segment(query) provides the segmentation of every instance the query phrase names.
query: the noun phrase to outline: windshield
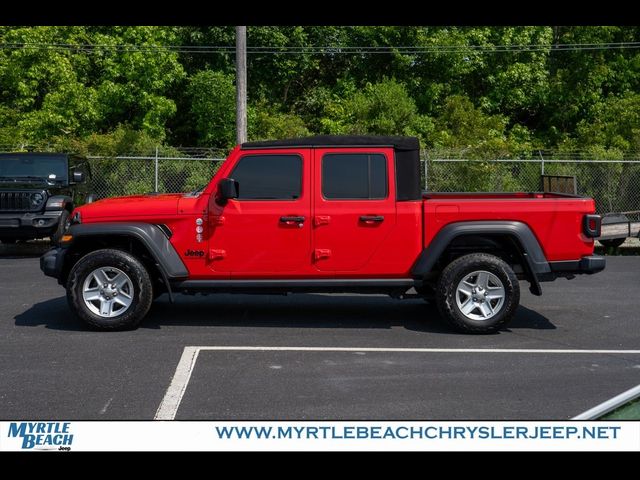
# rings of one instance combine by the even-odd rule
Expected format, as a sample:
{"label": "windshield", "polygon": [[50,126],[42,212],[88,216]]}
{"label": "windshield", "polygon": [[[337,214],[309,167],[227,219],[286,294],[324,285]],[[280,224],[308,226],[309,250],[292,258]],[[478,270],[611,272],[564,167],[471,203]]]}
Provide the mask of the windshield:
{"label": "windshield", "polygon": [[67,182],[67,165],[66,158],[61,156],[39,155],[0,155],[0,182],[27,180],[31,181],[41,179],[44,183],[52,173],[56,176],[56,182]]}

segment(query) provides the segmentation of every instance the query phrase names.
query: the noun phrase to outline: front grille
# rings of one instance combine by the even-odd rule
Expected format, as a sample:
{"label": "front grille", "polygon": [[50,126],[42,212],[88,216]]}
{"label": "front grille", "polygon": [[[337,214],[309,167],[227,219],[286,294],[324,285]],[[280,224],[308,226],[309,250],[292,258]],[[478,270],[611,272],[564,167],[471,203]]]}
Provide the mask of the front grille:
{"label": "front grille", "polygon": [[31,200],[31,196],[35,193],[39,193],[44,194],[44,192],[24,191],[0,191],[0,211],[10,212],[40,210],[42,206],[42,202],[38,205],[32,205]]}

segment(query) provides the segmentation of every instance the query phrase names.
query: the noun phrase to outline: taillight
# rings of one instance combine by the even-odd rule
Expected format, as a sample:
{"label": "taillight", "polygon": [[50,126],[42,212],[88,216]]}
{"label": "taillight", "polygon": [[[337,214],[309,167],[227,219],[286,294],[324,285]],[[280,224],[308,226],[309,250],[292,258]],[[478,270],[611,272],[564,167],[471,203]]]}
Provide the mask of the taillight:
{"label": "taillight", "polygon": [[590,238],[598,238],[601,234],[601,215],[589,214],[583,217],[583,231],[586,236]]}

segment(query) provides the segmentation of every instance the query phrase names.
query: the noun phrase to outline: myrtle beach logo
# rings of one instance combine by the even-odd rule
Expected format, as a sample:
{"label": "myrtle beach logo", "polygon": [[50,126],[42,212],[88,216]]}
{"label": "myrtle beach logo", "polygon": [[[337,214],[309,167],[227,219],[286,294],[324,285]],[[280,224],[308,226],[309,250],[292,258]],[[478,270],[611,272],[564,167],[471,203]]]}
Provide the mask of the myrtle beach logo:
{"label": "myrtle beach logo", "polygon": [[18,438],[22,440],[21,448],[29,450],[31,449],[40,450],[57,450],[70,451],[73,440],[73,435],[70,431],[70,422],[12,422],[9,426],[8,438]]}

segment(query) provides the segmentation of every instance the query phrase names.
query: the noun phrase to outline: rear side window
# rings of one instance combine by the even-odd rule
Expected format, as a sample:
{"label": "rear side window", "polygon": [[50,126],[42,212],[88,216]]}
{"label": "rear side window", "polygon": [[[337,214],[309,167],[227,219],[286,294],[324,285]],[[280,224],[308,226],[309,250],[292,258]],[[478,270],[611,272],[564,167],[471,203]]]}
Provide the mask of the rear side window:
{"label": "rear side window", "polygon": [[322,160],[322,192],[324,197],[328,199],[383,199],[387,197],[387,164],[386,157],[381,154],[326,154]]}
{"label": "rear side window", "polygon": [[297,155],[249,155],[242,158],[229,176],[239,183],[239,200],[245,199],[252,200],[292,200],[297,199],[301,196],[302,174],[302,158]]}

